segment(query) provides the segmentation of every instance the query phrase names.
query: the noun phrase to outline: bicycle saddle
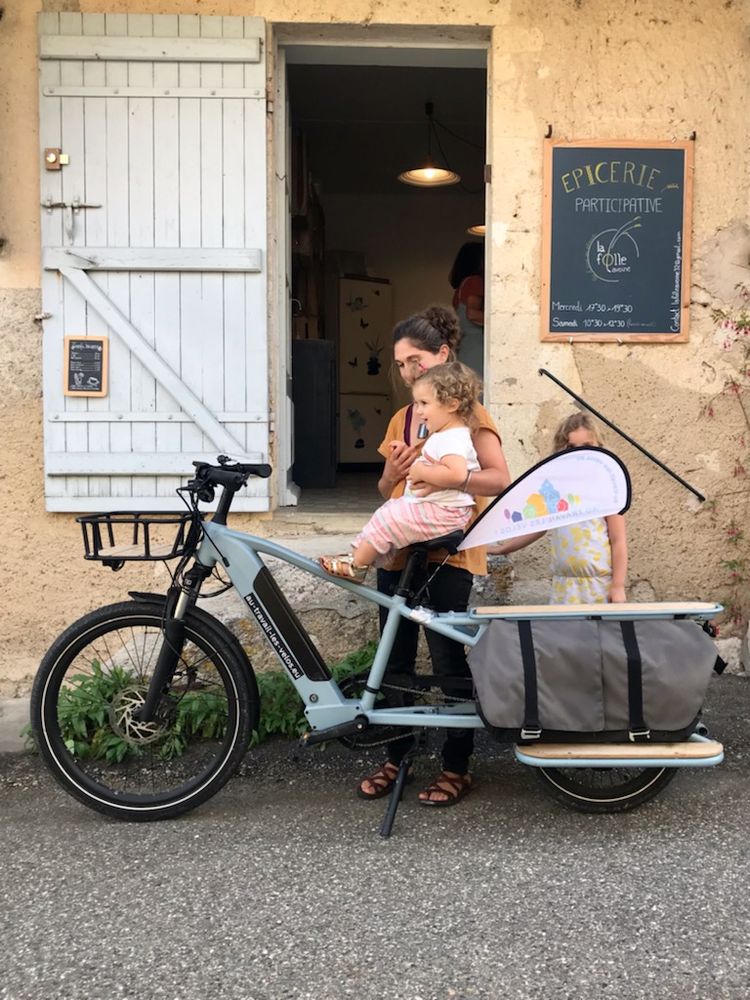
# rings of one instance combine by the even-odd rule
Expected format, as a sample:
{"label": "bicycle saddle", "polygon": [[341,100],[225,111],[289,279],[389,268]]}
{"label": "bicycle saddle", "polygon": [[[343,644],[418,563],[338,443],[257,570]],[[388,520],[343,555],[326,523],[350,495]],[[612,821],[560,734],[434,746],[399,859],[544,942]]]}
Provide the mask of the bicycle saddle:
{"label": "bicycle saddle", "polygon": [[458,545],[463,541],[464,533],[461,529],[457,529],[446,535],[424,541],[410,546],[411,551],[433,551],[437,549],[445,549],[451,554],[455,554],[458,549]]}

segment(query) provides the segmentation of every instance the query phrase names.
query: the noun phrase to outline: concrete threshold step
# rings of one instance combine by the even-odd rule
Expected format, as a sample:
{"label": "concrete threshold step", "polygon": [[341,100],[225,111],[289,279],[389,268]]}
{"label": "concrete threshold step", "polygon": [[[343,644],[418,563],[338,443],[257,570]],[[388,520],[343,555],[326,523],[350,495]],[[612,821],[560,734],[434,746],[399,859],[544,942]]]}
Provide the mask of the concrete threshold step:
{"label": "concrete threshold step", "polygon": [[331,533],[312,532],[308,534],[286,535],[268,534],[268,538],[281,546],[312,559],[316,559],[322,555],[340,554],[349,552],[354,535],[353,533]]}
{"label": "concrete threshold step", "polygon": [[299,535],[322,534],[348,534],[353,539],[370,517],[365,513],[346,513],[340,512],[326,513],[308,512],[293,510],[275,511],[272,518],[263,522],[263,534],[269,537],[290,537]]}

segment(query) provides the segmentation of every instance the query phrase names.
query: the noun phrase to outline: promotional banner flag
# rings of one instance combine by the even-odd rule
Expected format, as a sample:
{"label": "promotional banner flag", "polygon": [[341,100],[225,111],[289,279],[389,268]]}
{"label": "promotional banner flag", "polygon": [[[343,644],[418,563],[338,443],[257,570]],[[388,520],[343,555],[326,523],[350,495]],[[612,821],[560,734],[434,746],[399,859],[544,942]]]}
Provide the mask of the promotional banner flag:
{"label": "promotional banner flag", "polygon": [[618,457],[605,449],[586,446],[567,450],[544,459],[515,481],[487,507],[468,530],[458,549],[465,549],[577,523],[626,511],[630,505],[631,489],[628,471]]}

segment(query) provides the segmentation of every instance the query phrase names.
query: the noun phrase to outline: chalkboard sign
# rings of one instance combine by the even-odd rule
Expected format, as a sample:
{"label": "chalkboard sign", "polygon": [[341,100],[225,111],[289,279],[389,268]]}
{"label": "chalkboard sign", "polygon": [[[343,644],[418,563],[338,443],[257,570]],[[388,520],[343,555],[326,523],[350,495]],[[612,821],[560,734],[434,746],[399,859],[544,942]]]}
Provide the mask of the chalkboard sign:
{"label": "chalkboard sign", "polygon": [[542,302],[542,341],[629,341],[680,342],[688,339],[690,231],[693,142],[555,142],[545,142],[545,161]]}
{"label": "chalkboard sign", "polygon": [[87,337],[65,336],[64,341],[64,378],[63,391],[66,396],[89,396],[100,397],[107,394],[108,347],[108,338],[103,336]]}

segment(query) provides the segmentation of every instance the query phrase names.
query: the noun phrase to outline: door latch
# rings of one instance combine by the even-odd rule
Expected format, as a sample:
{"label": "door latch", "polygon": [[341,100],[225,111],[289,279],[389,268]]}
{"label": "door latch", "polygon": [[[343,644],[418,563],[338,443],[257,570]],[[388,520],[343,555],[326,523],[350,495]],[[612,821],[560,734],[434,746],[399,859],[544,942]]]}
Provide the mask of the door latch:
{"label": "door latch", "polygon": [[68,203],[63,201],[54,201],[49,197],[41,203],[42,207],[47,209],[48,214],[51,214],[53,209],[60,208],[64,210],[64,227],[69,243],[73,244],[75,224],[75,217],[81,209],[90,209],[101,208],[102,204],[89,203],[81,202],[79,198],[75,198],[72,202]]}

